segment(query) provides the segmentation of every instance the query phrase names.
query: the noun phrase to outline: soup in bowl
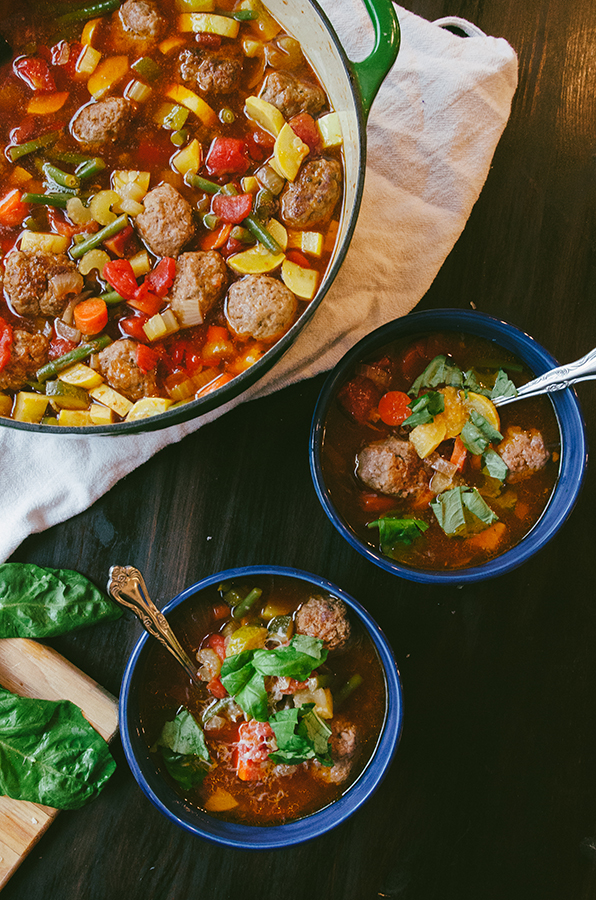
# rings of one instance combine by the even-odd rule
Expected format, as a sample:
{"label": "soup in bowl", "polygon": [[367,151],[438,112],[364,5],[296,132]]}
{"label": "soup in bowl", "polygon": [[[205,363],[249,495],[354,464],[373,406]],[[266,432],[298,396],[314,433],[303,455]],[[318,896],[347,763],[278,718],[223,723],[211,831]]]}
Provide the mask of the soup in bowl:
{"label": "soup in bowl", "polygon": [[554,534],[572,509],[582,482],[586,451],[583,421],[573,391],[494,405],[497,398],[516,396],[517,387],[557,364],[542,347],[512,326],[476,312],[449,310],[417,313],[385,325],[359,343],[337,366],[322,391],[314,417],[311,439],[311,468],[317,493],[332,522],[355,548],[384,569],[417,581],[470,581],[502,573],[524,561]]}
{"label": "soup in bowl", "polygon": [[352,814],[377,789],[394,755],[400,735],[402,714],[400,681],[391,650],[379,628],[356,601],[329,582],[297,570],[274,567],[254,567],[223,572],[202,581],[180,594],[163,610],[182,644],[196,659],[200,682],[195,684],[162,646],[142,636],[125,671],[121,694],[121,732],[126,756],[139,785],[155,805],[169,818],[196,835],[230,846],[258,849],[288,846],[322,834]]}

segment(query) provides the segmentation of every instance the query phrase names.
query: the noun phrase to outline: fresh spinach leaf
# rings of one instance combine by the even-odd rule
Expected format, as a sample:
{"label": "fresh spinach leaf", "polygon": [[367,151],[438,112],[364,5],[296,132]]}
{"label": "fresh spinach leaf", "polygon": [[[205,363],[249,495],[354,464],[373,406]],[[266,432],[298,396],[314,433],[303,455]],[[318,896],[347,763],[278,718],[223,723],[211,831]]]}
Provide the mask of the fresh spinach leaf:
{"label": "fresh spinach leaf", "polygon": [[428,529],[428,524],[422,520],[411,518],[398,518],[386,516],[367,524],[368,528],[379,527],[379,542],[382,553],[392,558],[397,544],[410,545],[422,533]]}
{"label": "fresh spinach leaf", "polygon": [[325,765],[331,765],[332,761],[329,752],[329,739],[331,735],[331,730],[315,711],[313,704],[307,704],[303,707],[281,710],[269,719],[270,724],[274,732],[278,749],[269,755],[270,759],[276,763],[289,764],[297,764],[316,757]]}
{"label": "fresh spinach leaf", "polygon": [[506,464],[498,452],[489,447],[484,452],[482,458],[482,469],[483,473],[501,482],[505,481],[509,470]]}
{"label": "fresh spinach leaf", "polygon": [[187,709],[182,709],[173,720],[165,723],[154,749],[160,748],[165,767],[169,774],[184,790],[189,790],[201,783],[209,770],[211,760],[202,729],[192,715]]}
{"label": "fresh spinach leaf", "polygon": [[484,383],[479,380],[481,376],[479,374],[473,367],[464,373],[464,388],[475,393],[481,394],[487,397],[490,397],[492,388],[489,387]]}
{"label": "fresh spinach leaf", "polygon": [[516,386],[503,369],[500,369],[491,392],[490,397],[492,399],[499,397],[515,397],[518,393]]}
{"label": "fresh spinach leaf", "polygon": [[252,661],[255,651],[253,650],[247,650],[224,659],[221,667],[220,678],[224,686],[230,695],[233,696],[243,689],[253,676],[254,672]]}
{"label": "fresh spinach leaf", "polygon": [[316,712],[312,706],[303,713],[298,728],[298,734],[307,737],[312,742],[315,753],[321,761],[332,763],[329,752],[329,739],[332,733],[331,730],[320,716]]}
{"label": "fresh spinach leaf", "polygon": [[[309,636],[295,635],[287,647],[282,647],[271,650],[257,650],[254,655],[253,662],[255,669],[263,675],[274,675],[292,677],[301,682],[309,677],[312,671],[324,662],[327,656],[327,651],[323,645],[323,641]],[[304,637],[309,639],[303,642]],[[308,648],[305,652],[304,648]]]}
{"label": "fresh spinach leaf", "polygon": [[46,568],[27,563],[5,563],[0,565],[0,638],[19,637],[39,638],[57,635],[102,621],[118,619],[122,614],[122,610],[84,576],[71,570]]}
{"label": "fresh spinach leaf", "polygon": [[48,701],[21,697],[0,686],[0,793],[16,799],[26,800],[62,809],[77,809],[96,797],[116,768],[106,742],[87,721],[79,708],[69,701]]}
{"label": "fresh spinach leaf", "polygon": [[490,424],[486,418],[473,409],[470,412],[470,417],[464,426],[461,432],[461,438],[465,446],[472,454],[477,455],[482,454],[491,442],[503,440],[503,436]]}
{"label": "fresh spinach leaf", "polygon": [[438,355],[430,362],[422,373],[414,382],[408,392],[409,395],[415,397],[419,394],[421,390],[428,388],[435,388],[442,385],[450,385],[456,387],[463,387],[463,373],[457,366],[449,362],[445,355]]}
{"label": "fresh spinach leaf", "polygon": [[269,713],[268,704],[268,696],[265,687],[263,675],[253,669],[253,673],[251,677],[241,690],[234,695],[234,700],[241,708],[249,718],[253,718],[259,721],[266,721]]}
{"label": "fresh spinach leaf", "polygon": [[458,486],[437,496],[430,504],[441,528],[447,535],[464,537],[482,530],[494,522],[498,521],[498,517],[486,503],[476,488]]}
{"label": "fresh spinach leaf", "polygon": [[428,424],[434,420],[434,416],[444,411],[444,395],[439,392],[432,391],[424,394],[411,402],[408,406],[412,411],[402,424],[412,427],[422,424]]}

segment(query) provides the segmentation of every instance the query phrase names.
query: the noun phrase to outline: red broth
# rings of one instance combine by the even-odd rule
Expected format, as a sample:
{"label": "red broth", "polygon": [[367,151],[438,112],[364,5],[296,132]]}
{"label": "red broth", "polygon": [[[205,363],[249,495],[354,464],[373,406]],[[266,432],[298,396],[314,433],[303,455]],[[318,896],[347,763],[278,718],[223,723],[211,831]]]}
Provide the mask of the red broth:
{"label": "red broth", "polygon": [[[351,373],[346,382],[352,395],[347,402],[334,397],[327,414],[321,456],[323,477],[334,506],[358,538],[376,550],[380,550],[379,529],[370,525],[381,517],[415,519],[427,526],[426,530],[417,530],[411,544],[400,541],[385,549],[385,555],[404,565],[427,570],[447,570],[475,566],[503,553],[521,541],[542,515],[556,483],[560,456],[560,434],[552,405],[546,397],[518,401],[498,409],[498,429],[504,437],[512,426],[529,433],[540,432],[548,459],[540,469],[516,478],[511,470],[503,483],[490,479],[482,470],[482,456],[466,452],[462,471],[456,473],[451,486],[462,485],[477,489],[497,520],[489,525],[479,523],[465,536],[445,534],[430,505],[438,493],[428,488],[435,471],[424,460],[420,467],[420,489],[407,497],[396,496],[363,483],[358,473],[358,461],[364,447],[393,435],[408,442],[411,430],[405,426],[385,424],[379,416],[379,399],[389,391],[406,392],[432,359],[441,353],[465,372],[472,367],[489,383],[499,367],[519,386],[534,376],[514,355],[495,344],[478,337],[456,333],[444,333],[409,338],[384,346]],[[385,386],[367,392],[365,378],[381,362],[389,373]],[[431,456],[452,461],[455,442],[453,438],[442,442]],[[498,449],[500,442],[496,439],[489,444],[490,449]]]}
{"label": "red broth", "polygon": [[[266,754],[277,746],[270,739],[264,753],[262,743],[257,763],[247,762],[239,768],[241,729],[250,718],[239,707],[229,706],[229,697],[219,701],[223,706],[216,717],[204,722],[205,711],[223,695],[214,684],[193,686],[169,654],[156,644],[148,654],[140,700],[141,723],[149,746],[153,748],[156,766],[177,791],[191,803],[217,817],[250,825],[277,825],[306,816],[330,804],[345,792],[366,767],[376,747],[384,721],[386,705],[385,679],[377,653],[369,636],[353,615],[347,614],[352,634],[346,646],[330,651],[325,663],[317,668],[315,676],[331,697],[333,717],[323,719],[334,733],[336,728],[349,737],[355,735],[355,752],[342,756],[346,746],[332,752],[337,767],[321,766],[311,760],[295,765],[275,765]],[[254,576],[249,583],[231,586],[242,593],[255,588],[262,591],[257,603],[245,616],[235,621],[221,596],[227,592],[213,585],[187,601],[169,616],[173,628],[184,647],[194,655],[226,638],[228,657],[235,648],[230,643],[239,632],[230,630],[238,624],[262,630],[276,616],[288,616],[296,623],[297,612],[311,596],[328,596],[302,581],[284,576]],[[184,787],[169,775],[158,741],[165,723],[173,720],[181,711],[188,710],[197,722],[204,724],[204,735],[212,762],[202,783],[194,787]],[[268,714],[295,706],[298,702],[296,691],[306,689],[295,682],[284,685],[289,691],[276,701],[269,701]],[[343,688],[355,677],[363,680],[338,708]],[[265,682],[272,693],[272,678]]]}
{"label": "red broth", "polygon": [[[341,208],[342,159],[340,141],[323,136],[324,116],[333,115],[327,96],[296,41],[286,34],[258,1],[217,0],[210,15],[197,14],[190,31],[192,0],[127,0],[118,8],[90,20],[61,20],[79,7],[60,1],[51,17],[28,7],[5,19],[2,30],[14,53],[0,68],[0,135],[5,159],[0,171],[0,246],[5,270],[4,295],[0,300],[0,414],[22,421],[69,426],[103,425],[153,414],[216,390],[252,366],[294,324],[315,294],[332,254]],[[300,151],[298,171],[280,170],[274,136],[283,124]],[[82,361],[93,368],[101,381],[66,374],[63,356],[82,347]],[[81,255],[82,243],[112,227],[117,233],[100,240],[94,256]],[[143,35],[131,30],[130,10],[150,10]],[[266,98],[267,119],[245,110],[248,97]],[[263,251],[271,237],[280,249]],[[154,203],[147,222],[147,197]],[[50,373],[43,367],[56,362]]]}

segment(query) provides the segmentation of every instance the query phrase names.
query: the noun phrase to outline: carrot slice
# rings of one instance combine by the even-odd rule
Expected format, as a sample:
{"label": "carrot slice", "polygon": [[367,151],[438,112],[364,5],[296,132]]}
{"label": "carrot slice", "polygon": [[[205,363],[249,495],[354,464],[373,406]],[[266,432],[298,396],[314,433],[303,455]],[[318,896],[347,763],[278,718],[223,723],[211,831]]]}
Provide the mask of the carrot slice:
{"label": "carrot slice", "polygon": [[224,223],[219,228],[212,232],[208,232],[202,236],[199,242],[201,249],[205,251],[217,249],[221,248],[227,240],[233,227],[231,223]]}
{"label": "carrot slice", "polygon": [[108,319],[108,312],[106,303],[101,298],[90,298],[79,303],[74,307],[74,313],[75,327],[85,335],[94,335],[99,333],[106,326]]}

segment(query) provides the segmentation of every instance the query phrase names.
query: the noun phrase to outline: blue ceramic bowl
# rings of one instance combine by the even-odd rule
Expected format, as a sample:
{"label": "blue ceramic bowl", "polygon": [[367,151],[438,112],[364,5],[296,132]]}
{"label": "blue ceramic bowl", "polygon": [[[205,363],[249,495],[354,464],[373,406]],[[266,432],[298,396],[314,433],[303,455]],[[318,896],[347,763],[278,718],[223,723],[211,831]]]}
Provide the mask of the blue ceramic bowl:
{"label": "blue ceramic bowl", "polygon": [[359,361],[394,340],[427,332],[454,331],[475,335],[494,342],[511,351],[529,367],[537,376],[558,365],[554,357],[531,337],[512,325],[482,313],[470,310],[446,309],[414,313],[385,324],[361,340],[343,357],[330,374],[322,389],[314,412],[310,441],[310,461],[312,478],[319,499],[330,521],[351,546],[373,563],[391,573],[416,582],[454,584],[478,581],[501,575],[520,565],[544,546],[558,531],[573,509],[582,485],[587,459],[585,427],[575,391],[570,388],[550,395],[559,426],[561,438],[561,460],[558,480],[549,502],[540,519],[522,541],[506,552],[482,565],[464,569],[433,571],[412,568],[387,558],[360,539],[334,507],[323,477],[321,462],[321,449],[324,436],[327,411],[337,392]]}
{"label": "blue ceramic bowl", "polygon": [[169,820],[195,835],[218,844],[237,849],[267,850],[287,847],[318,837],[341,823],[356,811],[376,790],[387,772],[399,742],[402,723],[402,695],[399,675],[390,645],[377,624],[357,601],[328,581],[300,570],[271,566],[253,566],[227,570],[203,579],[176,596],[162,611],[166,614],[204,589],[222,581],[261,575],[277,575],[297,579],[342,599],[366,629],[374,643],[384,670],[387,701],[384,725],[374,754],[365,769],[350,788],[334,803],[307,817],[281,825],[259,827],[231,823],[213,817],[182,799],[159,774],[151,757],[141,723],[139,708],[139,693],[146,657],[154,641],[146,633],[140,638],[131,655],[124,674],[120,695],[120,732],[126,757],[134,776],[144,793]]}

